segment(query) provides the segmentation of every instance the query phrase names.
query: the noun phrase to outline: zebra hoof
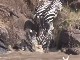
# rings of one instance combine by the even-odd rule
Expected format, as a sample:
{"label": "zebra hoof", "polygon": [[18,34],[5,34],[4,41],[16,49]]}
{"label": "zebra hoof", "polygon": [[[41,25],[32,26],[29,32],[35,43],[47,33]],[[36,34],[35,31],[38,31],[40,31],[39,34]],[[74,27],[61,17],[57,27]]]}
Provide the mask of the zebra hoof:
{"label": "zebra hoof", "polygon": [[49,49],[45,48],[44,51],[44,53],[48,53],[49,51]]}

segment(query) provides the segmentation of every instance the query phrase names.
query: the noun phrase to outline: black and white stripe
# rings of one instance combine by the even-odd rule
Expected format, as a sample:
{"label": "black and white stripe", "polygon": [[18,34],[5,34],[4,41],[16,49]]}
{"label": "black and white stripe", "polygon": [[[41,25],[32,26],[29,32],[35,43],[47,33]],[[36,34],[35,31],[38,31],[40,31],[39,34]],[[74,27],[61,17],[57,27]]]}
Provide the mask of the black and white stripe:
{"label": "black and white stripe", "polygon": [[[33,44],[33,45],[38,43],[39,45],[40,43],[45,51],[49,49],[50,41],[51,39],[52,41],[53,37],[52,30],[54,29],[53,22],[54,18],[56,18],[59,11],[61,11],[62,7],[62,3],[58,0],[48,0],[44,1],[42,5],[41,5],[36,8],[33,20],[34,23],[33,24],[30,20],[29,22],[27,21],[24,26],[25,26],[25,28],[29,27],[28,28],[27,30],[29,34],[26,35],[30,35],[30,39],[29,37],[30,40],[28,40],[32,42],[30,43]],[[33,34],[34,32],[35,30],[35,34]],[[29,32],[28,30],[29,28]]]}
{"label": "black and white stripe", "polygon": [[61,4],[60,0],[48,0],[45,2],[44,0],[44,3],[40,6],[37,7],[35,12],[36,12],[34,16],[34,20],[35,18],[37,22],[38,21],[40,32],[39,30],[40,34],[41,35],[39,35],[37,40],[43,45],[43,46],[47,44],[47,48],[51,39],[52,40],[53,39],[52,30],[54,29],[53,22],[54,18],[56,18],[58,14],[59,10],[60,12],[62,8],[62,2]]}

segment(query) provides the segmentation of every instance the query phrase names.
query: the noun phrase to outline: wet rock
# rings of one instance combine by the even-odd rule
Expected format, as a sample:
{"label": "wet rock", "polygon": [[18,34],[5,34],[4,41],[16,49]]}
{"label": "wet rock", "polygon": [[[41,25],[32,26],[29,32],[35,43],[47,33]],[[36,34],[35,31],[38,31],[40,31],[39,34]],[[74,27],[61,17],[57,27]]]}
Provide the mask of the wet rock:
{"label": "wet rock", "polygon": [[5,25],[1,26],[0,24],[0,53],[3,54],[1,53],[6,53],[8,50],[8,46],[7,41],[9,37],[7,29],[3,26]]}
{"label": "wet rock", "polygon": [[71,2],[76,1],[78,0],[61,0],[61,2],[65,5],[66,5],[68,4],[68,6]]}
{"label": "wet rock", "polygon": [[79,49],[77,48],[63,48],[62,47],[61,52],[63,52],[69,55],[71,54],[74,55],[79,55],[80,53]]}
{"label": "wet rock", "polygon": [[66,53],[71,54],[75,54],[73,55],[77,54],[75,55],[79,54],[80,49],[79,51],[79,49],[75,49],[75,48],[79,48],[80,46],[80,30],[78,29],[74,29],[70,31],[68,30],[62,30],[60,34],[59,43],[58,49],[59,48],[60,49],[64,48],[68,48],[66,51]]}
{"label": "wet rock", "polygon": [[0,54],[6,53],[8,50],[8,49],[4,43],[5,42],[0,41]]}
{"label": "wet rock", "polygon": [[74,48],[68,48],[65,53],[67,54],[78,55],[80,54],[80,51],[78,49]]}
{"label": "wet rock", "polygon": [[67,30],[62,30],[60,34],[59,41],[59,43],[58,48],[61,49],[63,47],[68,47],[69,35]]}

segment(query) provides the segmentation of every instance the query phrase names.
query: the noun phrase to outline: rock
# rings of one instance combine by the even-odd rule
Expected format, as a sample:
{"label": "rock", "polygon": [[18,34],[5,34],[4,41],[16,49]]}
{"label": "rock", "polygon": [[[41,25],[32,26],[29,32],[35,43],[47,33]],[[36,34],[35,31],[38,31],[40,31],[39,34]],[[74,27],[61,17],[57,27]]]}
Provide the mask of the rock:
{"label": "rock", "polygon": [[58,49],[59,47],[59,49],[66,48],[67,48],[66,53],[73,54],[77,54],[75,55],[79,54],[79,49],[75,49],[75,48],[79,48],[80,46],[80,30],[78,29],[72,29],[71,31],[69,30],[62,30],[60,34],[59,41]]}
{"label": "rock", "polygon": [[1,41],[0,42],[0,54],[7,53],[8,49],[5,43]]}
{"label": "rock", "polygon": [[74,55],[79,55],[80,53],[79,49],[77,48],[63,48],[62,47],[61,52],[63,52],[69,55],[71,54]]}
{"label": "rock", "polygon": [[80,1],[74,1],[70,3],[69,7],[76,12],[80,10]]}
{"label": "rock", "polygon": [[76,48],[68,48],[65,53],[67,54],[78,55],[80,54],[80,51]]}
{"label": "rock", "polygon": [[[7,52],[8,48],[7,40],[9,39],[8,30],[6,29],[7,27],[3,24],[0,22],[0,54],[5,53]],[[2,24],[2,25],[1,26],[1,24]]]}

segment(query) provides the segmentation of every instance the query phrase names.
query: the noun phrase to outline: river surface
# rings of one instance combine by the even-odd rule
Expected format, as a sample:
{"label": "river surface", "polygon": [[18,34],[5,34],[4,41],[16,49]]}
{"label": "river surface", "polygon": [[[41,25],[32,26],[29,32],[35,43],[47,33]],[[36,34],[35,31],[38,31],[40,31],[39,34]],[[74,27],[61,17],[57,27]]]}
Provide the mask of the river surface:
{"label": "river surface", "polygon": [[[0,60],[63,60],[62,57],[67,58],[68,56],[68,55],[61,52],[53,52],[45,53],[33,52],[35,53],[30,52],[18,51],[19,52],[14,52],[8,53],[1,55],[0,56]],[[69,60],[80,60],[80,55],[69,55]]]}

